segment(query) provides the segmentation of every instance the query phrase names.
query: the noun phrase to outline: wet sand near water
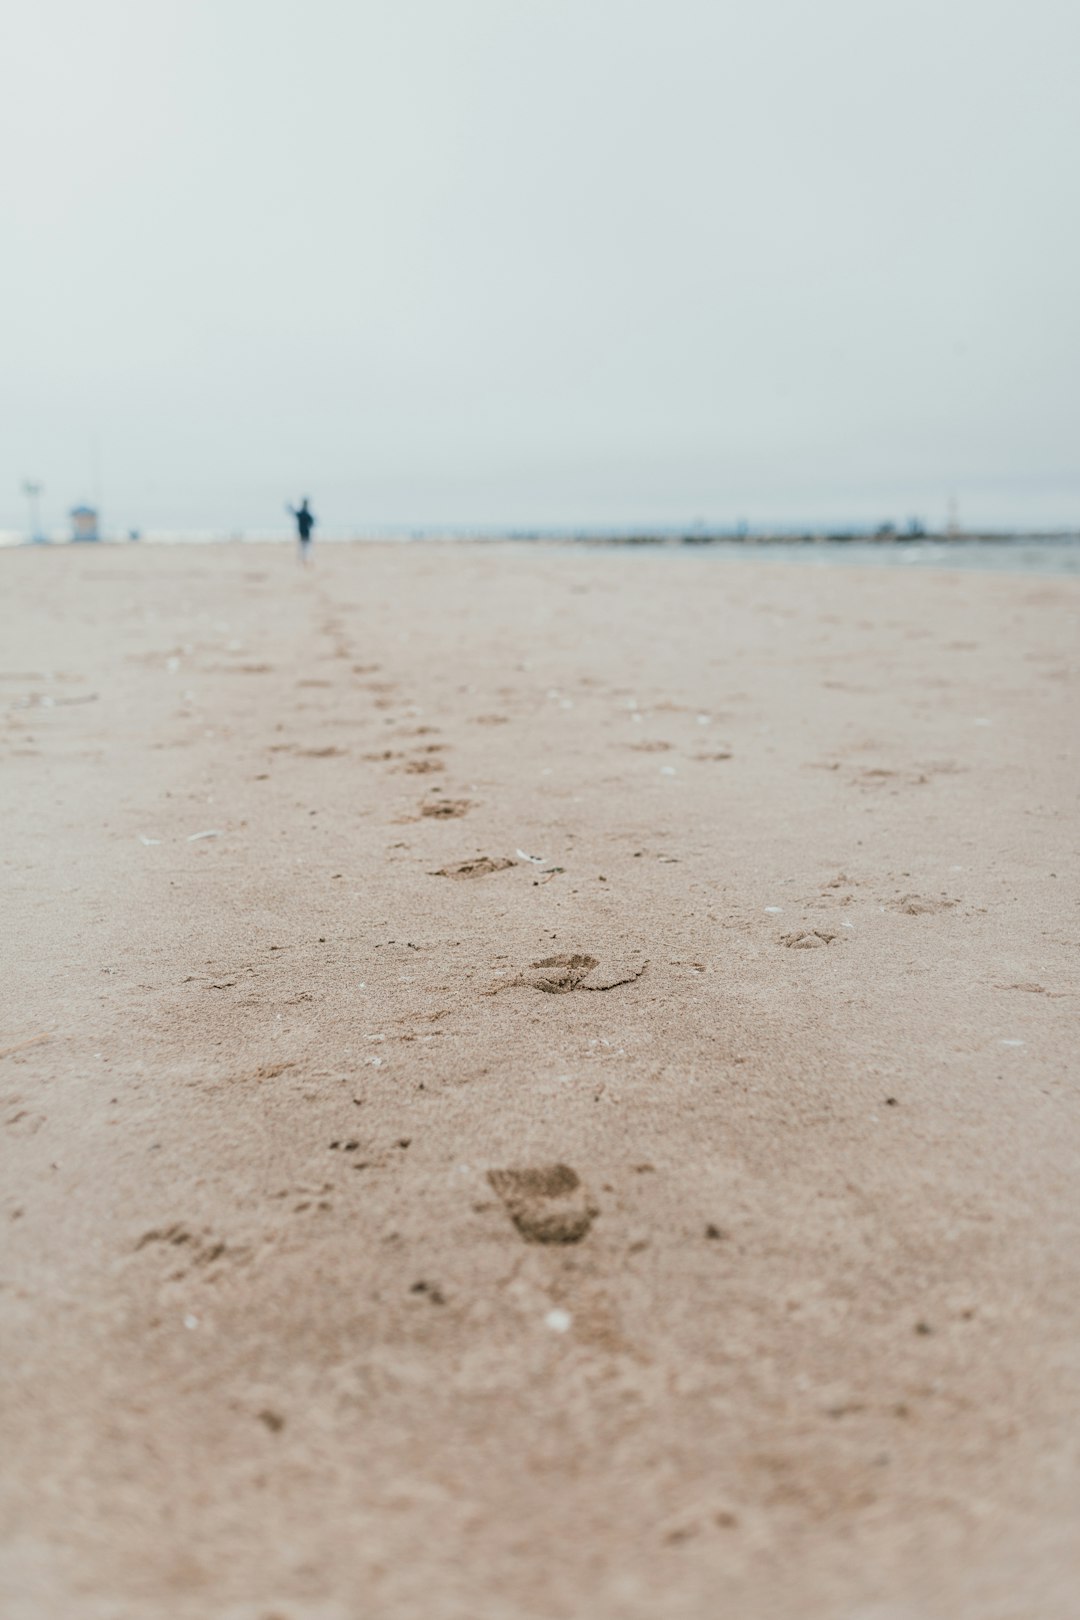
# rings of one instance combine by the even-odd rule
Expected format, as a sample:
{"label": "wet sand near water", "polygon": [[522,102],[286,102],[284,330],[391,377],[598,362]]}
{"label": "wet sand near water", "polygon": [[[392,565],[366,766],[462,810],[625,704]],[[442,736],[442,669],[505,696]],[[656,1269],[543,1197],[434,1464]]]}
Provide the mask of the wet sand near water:
{"label": "wet sand near water", "polygon": [[708,1620],[720,1613],[791,1620],[1073,1620],[1080,1577],[1080,1217],[1077,1101],[1080,580],[854,569],[800,570],[678,557],[463,545],[323,547],[306,577],[283,546],[7,552],[3,557],[1,684],[6,965],[0,989],[1,1610],[21,1620]]}

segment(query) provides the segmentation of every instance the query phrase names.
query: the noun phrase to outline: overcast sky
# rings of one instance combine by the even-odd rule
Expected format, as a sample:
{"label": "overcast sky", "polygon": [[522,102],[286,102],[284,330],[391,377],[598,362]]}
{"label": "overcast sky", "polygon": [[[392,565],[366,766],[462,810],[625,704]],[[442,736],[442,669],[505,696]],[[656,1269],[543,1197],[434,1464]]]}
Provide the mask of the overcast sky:
{"label": "overcast sky", "polygon": [[952,493],[968,523],[1080,524],[1080,6],[1073,0],[5,0],[0,17],[0,528],[24,523],[23,477],[42,480],[49,524],[95,492],[94,440],[107,525],[266,529],[283,523],[282,500],[307,492],[327,527],[867,521],[916,513],[940,523]]}

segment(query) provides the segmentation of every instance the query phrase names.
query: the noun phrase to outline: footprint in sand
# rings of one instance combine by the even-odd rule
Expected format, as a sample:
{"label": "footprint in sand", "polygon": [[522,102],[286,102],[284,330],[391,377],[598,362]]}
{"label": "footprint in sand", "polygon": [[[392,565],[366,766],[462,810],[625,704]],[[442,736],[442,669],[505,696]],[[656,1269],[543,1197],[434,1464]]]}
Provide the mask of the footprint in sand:
{"label": "footprint in sand", "polygon": [[185,1276],[191,1267],[207,1267],[228,1254],[231,1259],[236,1260],[246,1258],[249,1252],[246,1246],[228,1245],[224,1240],[215,1238],[212,1234],[199,1235],[178,1222],[168,1227],[150,1230],[142,1234],[134,1246],[136,1253],[150,1246],[159,1245],[178,1250],[183,1250],[186,1263],[175,1276]]}
{"label": "footprint in sand", "polygon": [[429,874],[459,880],[478,878],[511,868],[517,864],[514,860],[507,858],[496,858],[482,856],[471,860],[466,860],[437,870]]}
{"label": "footprint in sand", "polygon": [[955,907],[958,901],[943,896],[937,899],[925,897],[915,894],[908,894],[901,897],[895,904],[895,908],[904,914],[913,916],[937,913]]}
{"label": "footprint in sand", "polygon": [[396,768],[399,773],[420,775],[442,772],[445,768],[445,761],[437,756],[445,752],[445,745],[437,743],[428,743],[412,749],[412,757],[406,759],[404,763]]}
{"label": "footprint in sand", "polygon": [[408,760],[396,769],[405,774],[421,775],[442,772],[445,768],[445,763],[441,760],[429,757]]}
{"label": "footprint in sand", "polygon": [[47,1116],[24,1108],[16,1107],[14,1112],[5,1117],[4,1122],[5,1127],[14,1131],[18,1134],[25,1136],[35,1135],[47,1121]]}
{"label": "footprint in sand", "polygon": [[862,785],[871,786],[879,786],[899,775],[896,770],[889,768],[866,768],[859,772],[856,782]]}
{"label": "footprint in sand", "polygon": [[548,1166],[488,1171],[488,1180],[523,1239],[528,1242],[565,1245],[582,1241],[599,1211],[576,1172],[562,1163]]}
{"label": "footprint in sand", "polygon": [[420,805],[420,816],[437,819],[450,819],[465,816],[471,807],[470,801],[463,799],[447,799],[427,800]]}
{"label": "footprint in sand", "polygon": [[560,954],[534,962],[524,972],[504,986],[497,986],[490,994],[505,988],[527,987],[548,993],[564,993],[577,990],[603,991],[632,982],[641,976],[648,964],[641,953],[633,952],[605,965],[592,955],[584,953]]}
{"label": "footprint in sand", "polygon": [[901,787],[927,785],[930,781],[932,772],[917,768],[901,771],[885,768],[871,768],[860,771],[852,780],[852,785],[871,790],[881,789],[891,784],[890,791],[894,793]]}
{"label": "footprint in sand", "polygon": [[809,930],[792,932],[782,936],[780,941],[785,947],[799,949],[810,949],[828,946],[838,938],[837,934],[824,930]]}

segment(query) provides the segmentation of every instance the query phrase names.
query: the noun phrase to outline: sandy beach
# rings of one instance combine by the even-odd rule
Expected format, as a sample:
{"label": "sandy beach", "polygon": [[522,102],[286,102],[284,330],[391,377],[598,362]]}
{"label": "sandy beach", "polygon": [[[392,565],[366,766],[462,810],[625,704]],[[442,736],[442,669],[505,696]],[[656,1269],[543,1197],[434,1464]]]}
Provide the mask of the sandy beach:
{"label": "sandy beach", "polygon": [[2,1415],[0,1607],[9,1620],[1024,1620],[1075,1620],[1080,1584],[1080,1132],[1077,1117],[1080,580],[718,563],[706,555],[434,544],[323,547],[306,575],[285,546],[26,549],[1,555],[5,942],[0,1049]]}

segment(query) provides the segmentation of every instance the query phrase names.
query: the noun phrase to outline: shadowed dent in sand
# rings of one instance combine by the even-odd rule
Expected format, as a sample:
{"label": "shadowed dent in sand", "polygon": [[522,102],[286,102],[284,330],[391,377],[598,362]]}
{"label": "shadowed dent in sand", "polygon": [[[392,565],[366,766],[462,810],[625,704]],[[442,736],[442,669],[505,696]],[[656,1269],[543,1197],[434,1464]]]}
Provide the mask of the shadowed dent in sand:
{"label": "shadowed dent in sand", "polygon": [[567,1165],[559,1163],[549,1166],[488,1171],[488,1179],[521,1236],[528,1242],[551,1244],[573,1244],[584,1238],[599,1211],[576,1172]]}
{"label": "shadowed dent in sand", "polygon": [[565,993],[577,990],[604,991],[633,982],[644,973],[649,961],[640,953],[630,952],[606,964],[588,953],[559,954],[535,961],[523,972],[505,984],[495,986],[486,994],[494,994],[507,989],[526,987],[553,994]]}

